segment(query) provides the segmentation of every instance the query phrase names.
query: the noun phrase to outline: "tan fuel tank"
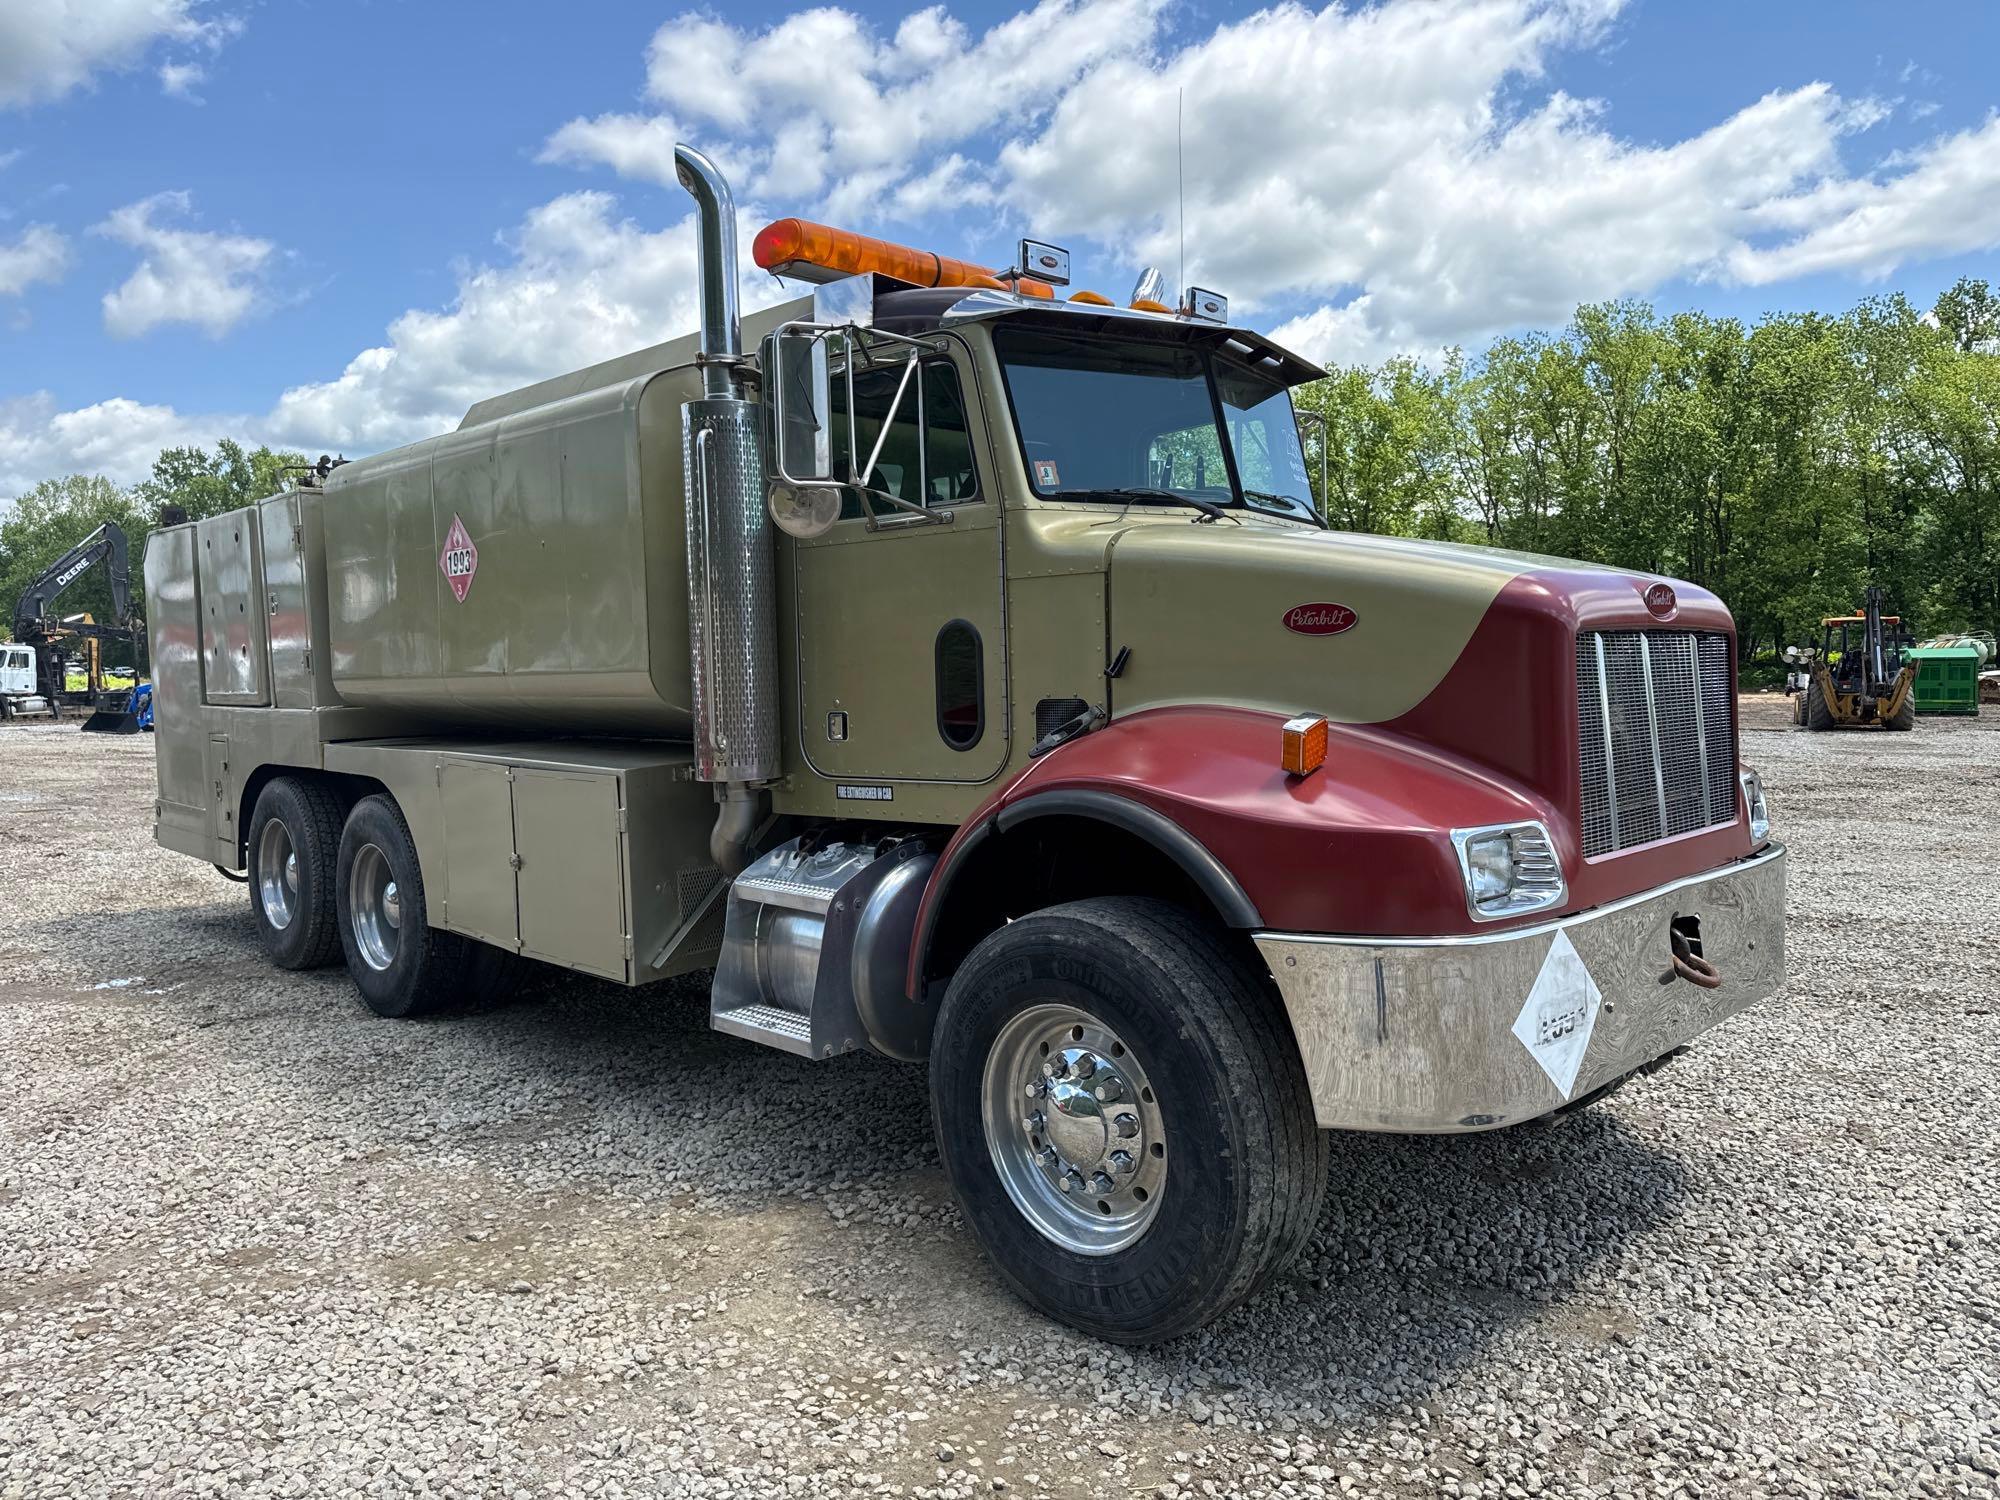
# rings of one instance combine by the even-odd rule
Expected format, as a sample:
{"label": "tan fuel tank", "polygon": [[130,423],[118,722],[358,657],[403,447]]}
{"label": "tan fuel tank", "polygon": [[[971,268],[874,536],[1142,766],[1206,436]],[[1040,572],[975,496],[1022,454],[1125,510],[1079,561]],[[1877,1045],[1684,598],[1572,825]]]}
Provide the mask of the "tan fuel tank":
{"label": "tan fuel tank", "polygon": [[679,404],[700,392],[696,370],[685,366],[639,375],[463,426],[453,433],[339,467],[325,481],[324,521],[333,681],[343,701],[406,712],[413,732],[457,725],[687,738],[692,707]]}

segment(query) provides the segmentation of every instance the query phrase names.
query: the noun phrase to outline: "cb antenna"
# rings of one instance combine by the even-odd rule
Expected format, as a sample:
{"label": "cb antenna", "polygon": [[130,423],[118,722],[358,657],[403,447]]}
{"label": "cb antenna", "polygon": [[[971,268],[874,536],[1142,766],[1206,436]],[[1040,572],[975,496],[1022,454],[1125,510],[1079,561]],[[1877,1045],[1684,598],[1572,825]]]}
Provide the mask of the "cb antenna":
{"label": "cb antenna", "polygon": [[1177,184],[1179,203],[1179,259],[1178,278],[1180,287],[1184,289],[1186,285],[1185,262],[1185,188],[1184,165],[1184,85],[1177,90]]}

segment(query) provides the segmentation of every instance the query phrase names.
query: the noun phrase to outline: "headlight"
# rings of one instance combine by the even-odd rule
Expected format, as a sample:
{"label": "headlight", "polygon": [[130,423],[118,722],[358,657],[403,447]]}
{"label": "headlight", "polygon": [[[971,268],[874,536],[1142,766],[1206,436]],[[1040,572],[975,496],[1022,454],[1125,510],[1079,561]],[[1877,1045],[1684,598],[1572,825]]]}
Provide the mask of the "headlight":
{"label": "headlight", "polygon": [[1452,835],[1467,893],[1468,910],[1475,921],[1491,921],[1560,905],[1566,899],[1566,886],[1549,832],[1539,821],[1453,831]]}
{"label": "headlight", "polygon": [[1746,770],[1739,773],[1745,805],[1748,813],[1749,830],[1753,845],[1765,843],[1770,833],[1770,820],[1768,806],[1758,773]]}

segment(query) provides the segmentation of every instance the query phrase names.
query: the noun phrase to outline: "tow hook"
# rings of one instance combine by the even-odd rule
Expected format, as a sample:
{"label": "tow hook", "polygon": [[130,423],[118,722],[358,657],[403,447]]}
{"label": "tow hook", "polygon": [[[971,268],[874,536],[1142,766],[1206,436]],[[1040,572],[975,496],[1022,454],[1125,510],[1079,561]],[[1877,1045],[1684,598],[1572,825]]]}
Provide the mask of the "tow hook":
{"label": "tow hook", "polygon": [[1723,982],[1722,973],[1702,955],[1698,915],[1681,916],[1677,914],[1670,921],[1671,974],[1662,977],[1665,983],[1677,977],[1705,989],[1718,989]]}

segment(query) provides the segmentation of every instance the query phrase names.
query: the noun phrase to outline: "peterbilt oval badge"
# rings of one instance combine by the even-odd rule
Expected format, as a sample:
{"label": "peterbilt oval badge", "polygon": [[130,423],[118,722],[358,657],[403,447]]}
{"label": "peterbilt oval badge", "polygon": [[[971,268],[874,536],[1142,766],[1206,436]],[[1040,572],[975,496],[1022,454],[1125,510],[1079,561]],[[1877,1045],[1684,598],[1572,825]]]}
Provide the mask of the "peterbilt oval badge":
{"label": "peterbilt oval badge", "polygon": [[1646,589],[1643,596],[1647,609],[1657,618],[1666,619],[1672,617],[1676,611],[1677,601],[1674,589],[1666,582],[1655,582]]}
{"label": "peterbilt oval badge", "polygon": [[1352,628],[1359,618],[1351,608],[1337,603],[1317,602],[1296,605],[1286,611],[1283,617],[1284,627],[1296,633],[1315,636],[1327,636],[1341,633]]}

